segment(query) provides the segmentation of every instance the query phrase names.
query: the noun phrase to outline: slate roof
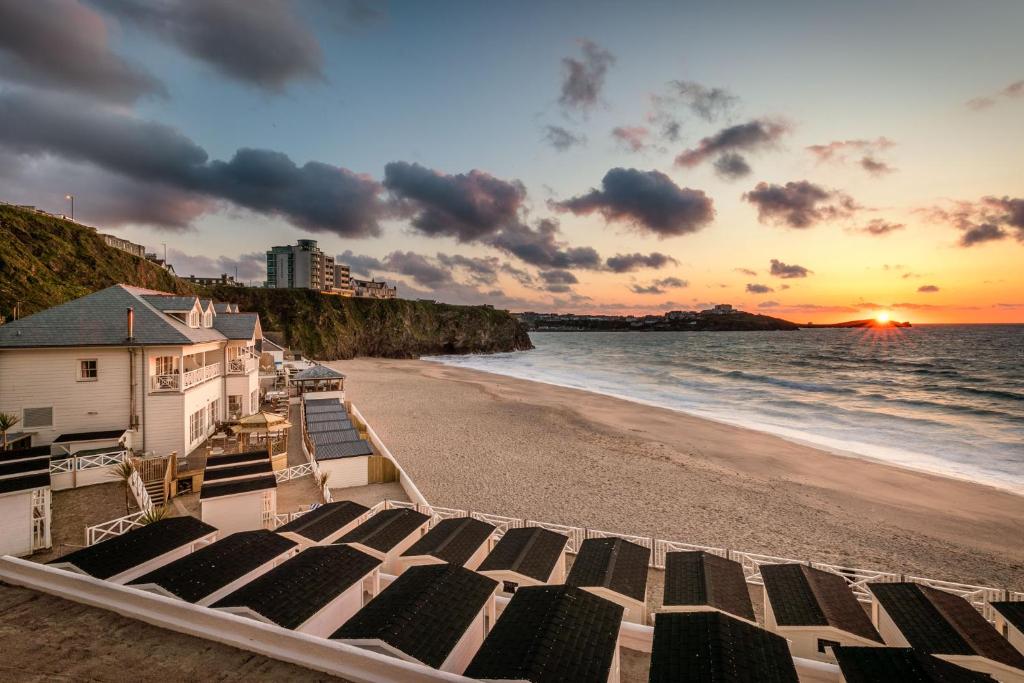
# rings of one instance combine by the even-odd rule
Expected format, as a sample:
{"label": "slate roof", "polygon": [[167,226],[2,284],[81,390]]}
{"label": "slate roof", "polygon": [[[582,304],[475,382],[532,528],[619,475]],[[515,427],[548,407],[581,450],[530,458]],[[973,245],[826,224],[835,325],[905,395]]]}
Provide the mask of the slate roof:
{"label": "slate roof", "polygon": [[310,440],[315,447],[358,441],[361,439],[359,432],[355,429],[337,429],[329,431],[317,431],[308,433]]}
{"label": "slate roof", "polygon": [[221,467],[205,470],[203,478],[204,486],[207,482],[211,482],[240,477],[249,477],[256,475],[268,474],[272,472],[272,464],[268,459],[263,461],[252,463],[246,463],[233,466]]}
{"label": "slate roof", "polygon": [[66,443],[113,439],[120,439],[128,431],[125,429],[115,429],[111,430],[60,434],[54,441],[54,443]]}
{"label": "slate roof", "polygon": [[407,508],[398,508],[378,512],[339,539],[336,543],[357,543],[380,552],[386,553],[429,520],[429,516]]}
{"label": "slate roof", "polygon": [[22,476],[9,477],[0,479],[0,494],[6,494],[49,487],[51,484],[48,468],[46,472],[29,474]]}
{"label": "slate roof", "polygon": [[341,529],[366,512],[369,508],[353,501],[344,500],[325,504],[301,516],[282,526],[277,528],[277,533],[295,533],[313,541],[320,541]]}
{"label": "slate roof", "polygon": [[127,285],[115,285],[0,326],[0,348],[100,346],[126,346],[126,308],[134,308],[134,345],[179,345],[224,340],[225,336],[215,329],[193,328],[163,312],[157,307],[170,305],[166,300],[181,298]]}
{"label": "slate roof", "polygon": [[336,399],[331,400],[315,401],[307,401],[305,408],[306,416],[322,413],[347,412],[344,405]]}
{"label": "slate roof", "polygon": [[929,654],[977,656],[988,658],[1010,666],[1024,669],[1024,656],[1004,638],[965,600],[951,593],[914,583],[871,583],[869,588],[911,647]]}
{"label": "slate roof", "polygon": [[208,456],[205,467],[210,468],[218,467],[226,465],[236,465],[240,463],[260,461],[265,460],[270,460],[266,450],[257,450],[238,453],[215,455]]}
{"label": "slate roof", "polygon": [[508,604],[464,673],[467,677],[479,679],[524,680],[533,683],[586,683],[606,680],[614,658],[623,611],[622,606],[581,589],[564,586],[534,586],[520,588]]}
{"label": "slate roof", "polygon": [[548,580],[569,540],[567,536],[539,527],[509,528],[480,565],[477,571],[511,571],[542,582]]}
{"label": "slate roof", "polygon": [[341,405],[341,400],[335,397],[333,398],[314,398],[304,399],[304,402],[307,408],[322,405]]}
{"label": "slate roof", "polygon": [[883,642],[867,614],[848,587],[846,581],[839,575],[800,564],[769,564],[760,567],[765,590],[779,626],[830,626],[879,643]]}
{"label": "slate roof", "polygon": [[1007,622],[1023,633],[1024,633],[1024,601],[1017,601],[1013,602],[1005,601],[990,602],[990,605],[1000,613]]}
{"label": "slate roof", "polygon": [[664,578],[664,606],[706,605],[751,621],[756,621],[742,566],[737,562],[703,551],[671,552],[666,554],[666,564]]}
{"label": "slate roof", "polygon": [[0,462],[19,460],[36,457],[42,455],[49,456],[51,449],[49,445],[45,445],[16,449],[0,450]]}
{"label": "slate roof", "polygon": [[80,570],[96,578],[107,579],[183,546],[216,531],[216,528],[192,516],[182,516],[162,519],[93,545],[80,549],[49,562],[48,564],[71,564]]}
{"label": "slate roof", "polygon": [[328,444],[316,448],[315,457],[317,461],[328,460],[350,457],[368,456],[374,454],[371,445],[365,440],[361,439],[357,441],[352,441],[333,444]]}
{"label": "slate roof", "polygon": [[238,305],[230,302],[214,302],[214,309],[217,314],[232,313],[238,313]]}
{"label": "slate roof", "polygon": [[916,651],[910,648],[840,646],[833,648],[839,666],[846,683],[875,683],[889,681],[920,683],[991,683],[995,681],[989,675],[967,669],[925,653]]}
{"label": "slate roof", "polygon": [[248,312],[242,313],[225,313],[218,315],[214,318],[214,328],[222,333],[226,338],[236,340],[250,340],[255,336],[259,323],[258,313]]}
{"label": "slate roof", "polygon": [[155,308],[164,312],[174,312],[191,311],[195,304],[198,297],[192,296],[184,296],[165,294],[142,294],[142,298],[148,302]]}
{"label": "slate roof", "polygon": [[329,545],[310,547],[213,604],[212,607],[246,607],[284,628],[294,629],[299,627],[335,598],[360,581],[381,563],[378,559],[348,546]]}
{"label": "slate roof", "polygon": [[347,418],[340,415],[336,417],[332,414],[331,419],[321,421],[307,422],[306,432],[311,435],[317,433],[326,433],[345,430],[350,430],[354,429],[354,425]]}
{"label": "slate roof", "polygon": [[15,475],[22,476],[35,473],[49,473],[50,459],[49,455],[38,455],[16,460],[6,460],[0,461],[0,482],[4,479]]}
{"label": "slate roof", "polygon": [[603,587],[641,602],[646,600],[647,574],[650,552],[648,548],[632,543],[620,538],[588,538],[581,543],[579,551],[566,580],[566,585],[582,587]]}
{"label": "slate roof", "polygon": [[345,375],[333,369],[323,365],[314,365],[292,376],[291,381],[317,380],[328,379],[344,379]]}
{"label": "slate roof", "polygon": [[749,623],[716,611],[662,612],[656,614],[649,677],[651,683],[797,683],[798,678],[786,639]]}
{"label": "slate roof", "polygon": [[405,557],[430,556],[446,562],[463,566],[481,546],[485,544],[495,529],[494,525],[469,517],[443,519],[401,555]]}
{"label": "slate roof", "polygon": [[210,595],[295,547],[298,543],[263,529],[233,533],[132,581],[128,585],[141,585],[154,584],[190,603],[194,603]]}
{"label": "slate roof", "polygon": [[496,581],[459,566],[447,564],[412,566],[329,637],[336,639],[365,639],[380,640],[409,656],[431,667],[440,667],[498,587]]}
{"label": "slate roof", "polygon": [[278,487],[274,475],[248,478],[221,483],[203,484],[200,494],[200,500],[208,500],[214,498],[274,488]]}

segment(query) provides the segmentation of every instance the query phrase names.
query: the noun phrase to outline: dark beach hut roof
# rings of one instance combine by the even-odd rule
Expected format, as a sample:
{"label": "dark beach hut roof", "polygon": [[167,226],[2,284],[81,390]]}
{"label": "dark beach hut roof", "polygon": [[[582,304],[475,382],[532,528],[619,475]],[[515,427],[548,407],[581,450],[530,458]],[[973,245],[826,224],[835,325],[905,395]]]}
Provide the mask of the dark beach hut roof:
{"label": "dark beach hut roof", "polygon": [[277,487],[276,479],[274,475],[245,478],[217,483],[203,484],[200,494],[200,500],[207,500],[215,498],[269,489]]}
{"label": "dark beach hut roof", "polygon": [[332,399],[321,402],[307,402],[305,409],[307,420],[313,416],[337,413],[347,413],[346,409],[342,403],[336,399]]}
{"label": "dark beach hut roof", "polygon": [[586,539],[582,543],[566,581],[566,585],[582,587],[602,587],[639,601],[645,601],[650,552],[648,548],[616,537]]}
{"label": "dark beach hut roof", "polygon": [[355,429],[339,429],[330,431],[318,431],[309,433],[310,441],[317,447],[335,444],[357,441],[361,439],[359,432]]}
{"label": "dark beach hut roof", "polygon": [[549,578],[565,547],[569,540],[567,536],[539,527],[521,527],[507,530],[480,566],[477,571],[511,571],[539,581],[545,581]]}
{"label": "dark beach hut roof", "polygon": [[315,457],[317,461],[330,460],[351,457],[369,456],[373,454],[373,449],[367,440],[359,439],[360,440],[326,444],[315,448]]}
{"label": "dark beach hut roof", "polygon": [[495,529],[494,525],[468,517],[443,519],[401,555],[404,557],[429,556],[457,565],[464,565],[481,546],[485,544]]}
{"label": "dark beach hut roof", "polygon": [[650,683],[747,683],[755,681],[759,683],[797,683],[798,677],[786,639],[747,622],[716,611],[664,612],[656,614],[649,677]]}
{"label": "dark beach hut roof", "polygon": [[296,546],[295,542],[267,530],[236,532],[208,545],[132,581],[128,585],[155,585],[188,602],[194,603],[219,590]]}
{"label": "dark beach hut roof", "polygon": [[380,640],[410,657],[435,668],[441,666],[495,591],[498,582],[459,566],[448,564],[414,566],[408,569],[330,637],[336,639],[365,640]]}
{"label": "dark beach hut roof", "polygon": [[882,681],[896,681],[922,683],[990,683],[994,681],[989,675],[967,669],[925,653],[909,648],[840,646],[832,648],[846,683],[876,683]]}
{"label": "dark beach hut roof", "polygon": [[1024,601],[1017,601],[1013,602],[1007,601],[998,601],[990,603],[992,607],[998,611],[1008,623],[1012,625],[1018,630],[1024,633]]}
{"label": "dark beach hut roof", "polygon": [[742,566],[737,562],[703,551],[667,552],[664,580],[664,606],[706,605],[751,621],[756,621]]}
{"label": "dark beach hut roof", "polygon": [[129,531],[121,535],[75,551],[49,562],[54,565],[70,564],[87,574],[100,579],[108,579],[217,531],[214,527],[192,516],[182,516],[163,519]]}
{"label": "dark beach hut roof", "polygon": [[269,456],[266,450],[257,450],[238,453],[215,455],[208,456],[205,465],[206,469],[216,468],[229,465],[233,466],[243,463],[248,463],[259,462],[265,460],[269,461]]}
{"label": "dark beach hut roof", "polygon": [[524,680],[533,683],[583,683],[606,680],[613,662],[623,613],[622,606],[581,589],[564,586],[534,586],[520,588],[509,603],[464,673],[469,678],[500,680]]}
{"label": "dark beach hut roof", "polygon": [[331,419],[311,422],[307,422],[306,433],[312,437],[312,435],[322,433],[327,433],[354,429],[354,426],[347,417],[338,416]]}
{"label": "dark beach hut roof", "polygon": [[3,452],[3,457],[0,461],[0,495],[26,491],[51,486],[50,471],[50,456],[46,453],[30,454],[36,449],[26,449],[12,457],[12,451]]}
{"label": "dark beach hut roof", "polygon": [[310,547],[215,603],[213,607],[244,607],[285,628],[297,628],[352,586],[360,581],[380,564],[380,560],[348,546],[328,545]]}
{"label": "dark beach hut roof", "polygon": [[255,462],[250,462],[205,470],[203,479],[204,485],[211,482],[244,477],[251,477],[255,475],[263,475],[272,473],[272,463],[267,459]]}
{"label": "dark beach hut roof", "polygon": [[125,435],[128,430],[122,429],[69,433],[64,433],[58,436],[53,443],[67,443],[91,441],[119,439]]}
{"label": "dark beach hut roof", "polygon": [[951,593],[915,583],[871,583],[869,588],[911,647],[929,654],[948,655],[981,656],[1013,667],[1024,669],[1024,656],[999,634],[989,622],[964,599]]}
{"label": "dark beach hut roof", "polygon": [[277,533],[295,533],[313,541],[319,541],[338,531],[370,509],[358,503],[346,500],[327,503],[309,512],[276,529]]}
{"label": "dark beach hut roof", "polygon": [[400,508],[381,511],[377,513],[338,540],[337,543],[356,543],[381,552],[387,552],[415,531],[423,524],[429,520],[429,516],[407,508]]}
{"label": "dark beach hut roof", "polygon": [[766,593],[779,626],[830,626],[855,635],[881,643],[882,639],[872,624],[866,612],[849,589],[844,579],[839,575],[800,564],[773,564],[760,567]]}

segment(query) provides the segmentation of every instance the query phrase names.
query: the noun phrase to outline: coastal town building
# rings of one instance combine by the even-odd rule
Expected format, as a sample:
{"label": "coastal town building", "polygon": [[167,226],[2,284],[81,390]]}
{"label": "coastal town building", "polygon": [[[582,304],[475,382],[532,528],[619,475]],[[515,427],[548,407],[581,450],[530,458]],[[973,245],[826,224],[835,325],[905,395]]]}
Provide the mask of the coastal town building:
{"label": "coastal town building", "polygon": [[109,246],[120,250],[140,258],[145,258],[146,254],[144,246],[110,234],[98,233],[99,237]]}
{"label": "coastal town building", "polygon": [[191,275],[181,278],[193,284],[203,286],[242,286],[236,280],[234,276],[226,274],[222,274],[218,277],[208,277]]}
{"label": "coastal town building", "polygon": [[756,624],[756,619],[742,566],[736,562],[705,551],[679,551],[666,553],[664,581],[664,591],[661,612],[718,611]]}
{"label": "coastal town building", "polygon": [[159,266],[171,274],[176,275],[173,265],[168,262],[165,258],[160,258],[155,252],[145,252],[145,258],[149,261]]}
{"label": "coastal town building", "polygon": [[399,557],[398,564],[399,574],[416,565],[447,563],[475,570],[487,555],[491,548],[492,536],[496,528],[494,525],[469,517],[463,517],[443,520],[439,522]]}
{"label": "coastal town building", "polygon": [[317,240],[301,239],[295,245],[275,246],[266,252],[267,274],[266,288],[301,288],[322,291],[331,291],[334,287],[335,268],[334,257],[325,254],[319,249]]}
{"label": "coastal town building", "polygon": [[339,263],[336,257],[334,269],[334,288],[335,292],[343,296],[353,296],[355,295],[350,266],[345,264]]}
{"label": "coastal town building", "polygon": [[355,297],[382,299],[393,299],[397,297],[397,286],[390,285],[383,281],[370,280],[352,279],[352,285]]}
{"label": "coastal town building", "polygon": [[[255,313],[219,313],[209,300],[122,285],[116,285],[0,326],[0,411],[21,417],[21,432],[31,434],[31,445],[68,444],[67,452],[105,446],[122,446],[140,453],[177,453],[181,458],[196,450],[223,420],[249,415],[259,410],[259,381],[255,345],[263,338],[259,318]],[[82,441],[79,435],[106,435],[101,439]]]}
{"label": "coastal town building", "polygon": [[583,588],[599,596],[615,602],[624,608],[623,620],[644,625],[647,620],[647,586],[650,549],[617,537],[589,538],[582,542],[566,580],[566,585]]}
{"label": "coastal town building", "polygon": [[506,531],[477,569],[478,572],[499,581],[499,594],[508,597],[514,595],[520,587],[563,583],[566,575],[566,548],[569,538],[563,534],[536,526],[513,528]]}

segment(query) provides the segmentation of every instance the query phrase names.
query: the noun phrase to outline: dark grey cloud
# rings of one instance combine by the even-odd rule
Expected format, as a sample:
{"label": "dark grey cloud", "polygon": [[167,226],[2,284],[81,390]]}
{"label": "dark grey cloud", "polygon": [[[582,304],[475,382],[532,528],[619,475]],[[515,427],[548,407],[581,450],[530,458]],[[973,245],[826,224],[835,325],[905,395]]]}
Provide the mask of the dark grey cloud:
{"label": "dark grey cloud", "polygon": [[659,252],[653,252],[649,254],[638,253],[620,254],[607,258],[606,265],[609,270],[618,273],[631,272],[643,268],[658,269],[670,265],[678,265],[678,261],[670,256]]}
{"label": "dark grey cloud", "polygon": [[1010,84],[993,94],[974,98],[965,103],[967,107],[976,111],[987,109],[1001,102],[1018,98],[1024,97],[1024,80],[1019,80]]}
{"label": "dark grey cloud", "polygon": [[117,103],[131,103],[146,95],[166,96],[167,90],[158,79],[112,52],[108,44],[106,28],[102,16],[78,0],[0,0],[0,76],[11,81],[80,93]]}
{"label": "dark grey cloud", "polygon": [[870,174],[876,176],[880,176],[895,172],[895,169],[885,162],[876,159],[870,156],[863,156],[859,163],[862,168]]}
{"label": "dark grey cloud", "polygon": [[970,227],[964,231],[959,242],[960,246],[968,247],[987,242],[1001,240],[1009,236],[1008,232],[997,225],[990,223],[983,223]]}
{"label": "dark grey cloud", "polygon": [[807,228],[824,221],[850,217],[860,208],[847,194],[834,190],[829,190],[808,181],[787,182],[784,186],[761,182],[751,191],[743,195],[743,199],[757,207],[759,221],[763,223],[772,223],[793,228]]}
{"label": "dark grey cloud", "polygon": [[777,259],[771,259],[770,264],[770,274],[776,277],[785,279],[804,278],[808,276],[812,271],[802,266],[794,264],[787,264],[782,262]]}
{"label": "dark grey cloud", "polygon": [[451,271],[432,262],[422,255],[409,251],[393,251],[382,260],[387,271],[398,273],[412,278],[416,284],[433,289],[454,283]]}
{"label": "dark grey cloud", "polygon": [[545,126],[544,140],[558,151],[562,152],[566,151],[575,146],[584,146],[586,143],[586,135],[575,133],[563,127],[554,125]]}
{"label": "dark grey cloud", "polygon": [[721,177],[727,179],[735,179],[744,177],[750,174],[752,170],[745,158],[741,155],[735,152],[728,152],[721,155],[714,163],[714,167],[717,174]]}
{"label": "dark grey cloud", "polygon": [[761,302],[756,306],[761,309],[768,309],[775,308],[780,306],[779,302],[772,300]]}
{"label": "dark grey cloud", "polygon": [[708,122],[712,122],[724,118],[728,118],[739,101],[739,98],[727,90],[719,87],[709,87],[693,81],[675,80],[670,83],[676,94],[693,113]]}
{"label": "dark grey cloud", "polygon": [[545,284],[561,284],[565,285],[572,284],[577,284],[578,280],[572,272],[565,270],[550,270],[548,271],[539,271],[538,276]]}
{"label": "dark grey cloud", "polygon": [[350,266],[350,270],[354,274],[366,277],[371,277],[377,271],[385,270],[386,268],[382,261],[375,257],[354,254],[351,250],[347,250],[336,256],[336,263]]}
{"label": "dark grey cloud", "polygon": [[1019,198],[987,196],[975,202],[965,201],[955,202],[951,208],[933,207],[922,210],[928,219],[934,222],[949,223],[963,232],[958,243],[964,248],[987,242],[1002,240],[1012,235],[1018,241],[1024,244],[1024,199]]}
{"label": "dark grey cloud", "polygon": [[501,272],[507,274],[517,281],[520,285],[527,287],[532,287],[535,285],[535,281],[532,275],[525,270],[516,267],[508,263],[503,263],[500,267]]}
{"label": "dark grey cloud", "polygon": [[565,71],[559,102],[563,107],[585,111],[592,108],[599,100],[608,69],[615,63],[615,57],[608,51],[590,40],[581,40],[582,59],[567,57],[562,60]]}
{"label": "dark grey cloud", "polygon": [[551,202],[552,209],[583,215],[600,212],[608,222],[621,222],[631,225],[642,232],[649,232],[661,237],[671,237],[696,232],[710,223],[715,215],[713,200],[702,191],[679,187],[666,175],[658,171],[642,171],[635,169],[613,168],[602,178],[602,188],[561,202]]}
{"label": "dark grey cloud", "polygon": [[226,76],[272,92],[281,92],[289,82],[297,80],[323,79],[321,69],[323,60],[320,46],[312,30],[297,13],[295,5],[277,0],[247,0],[241,3],[233,0],[163,0],[156,2],[145,0],[91,0],[96,5],[125,22],[141,29],[160,40],[173,44],[185,53],[205,63]]}
{"label": "dark grey cloud", "polygon": [[[161,188],[233,204],[262,214],[279,216],[304,229],[350,237],[379,235],[378,221],[385,209],[379,198],[380,186],[375,179],[317,161],[298,166],[282,153],[268,150],[241,149],[228,161],[210,161],[205,150],[172,127],[94,106],[84,101],[33,92],[8,90],[0,93],[0,149],[33,158],[52,155],[68,161],[88,164],[150,186],[153,193]],[[139,215],[145,218],[148,210],[139,198]]]}
{"label": "dark grey cloud", "polygon": [[940,289],[937,285],[922,285],[916,290],[921,293],[934,293],[940,291]]}
{"label": "dark grey cloud", "polygon": [[578,268],[589,269],[599,269],[603,263],[597,251],[590,247],[571,247],[557,239],[559,224],[555,221],[547,219],[538,222],[535,229],[524,223],[515,223],[504,228],[487,243],[516,257],[528,264],[543,268],[556,269]]}
{"label": "dark grey cloud", "polygon": [[169,262],[174,266],[176,273],[180,276],[196,275],[202,277],[215,277],[225,274],[232,276],[237,275],[238,280],[242,282],[255,281],[264,281],[266,273],[266,257],[264,252],[255,252],[242,254],[237,257],[224,256],[214,257],[203,255],[191,255],[177,249],[169,248],[167,253]]}
{"label": "dark grey cloud", "polygon": [[651,294],[665,294],[668,289],[676,289],[688,287],[689,282],[676,277],[668,277],[666,278],[658,279],[651,282],[646,285],[638,284],[633,284],[628,287],[633,293],[646,295]]}
{"label": "dark grey cloud", "polygon": [[482,285],[492,285],[496,283],[498,274],[501,265],[498,257],[470,257],[459,254],[450,254],[438,253],[437,260],[443,265],[451,269],[461,269],[466,273],[472,282]]}
{"label": "dark grey cloud", "polygon": [[757,275],[757,272],[751,269],[747,268],[734,268],[735,271],[752,277]]}
{"label": "dark grey cloud", "polygon": [[773,292],[775,290],[771,287],[763,284],[753,283],[748,283],[745,288],[748,293],[759,294],[764,294]]}
{"label": "dark grey cloud", "polygon": [[775,145],[782,136],[789,132],[789,126],[783,122],[760,119],[756,119],[745,123],[727,127],[708,137],[703,138],[696,147],[686,150],[676,157],[675,163],[680,166],[693,167],[712,157],[726,152],[749,151],[758,151]]}
{"label": "dark grey cloud", "polygon": [[611,132],[612,137],[620,147],[628,151],[635,152],[641,152],[647,149],[649,145],[650,130],[642,126],[620,126],[614,128]]}
{"label": "dark grey cloud", "polygon": [[403,214],[411,217],[411,226],[427,236],[451,236],[462,242],[469,242],[493,235],[503,227],[518,221],[518,215],[526,196],[526,189],[520,181],[506,181],[475,169],[463,174],[445,174],[414,163],[392,162],[385,166],[384,187],[388,189]]}
{"label": "dark grey cloud", "polygon": [[905,228],[905,224],[892,222],[881,219],[873,219],[867,224],[856,231],[876,236],[883,236]]}
{"label": "dark grey cloud", "polygon": [[888,138],[883,136],[873,139],[860,138],[856,139],[838,140],[823,144],[810,145],[806,149],[820,162],[839,162],[846,161],[851,154],[864,155],[876,155],[892,147],[896,144]]}

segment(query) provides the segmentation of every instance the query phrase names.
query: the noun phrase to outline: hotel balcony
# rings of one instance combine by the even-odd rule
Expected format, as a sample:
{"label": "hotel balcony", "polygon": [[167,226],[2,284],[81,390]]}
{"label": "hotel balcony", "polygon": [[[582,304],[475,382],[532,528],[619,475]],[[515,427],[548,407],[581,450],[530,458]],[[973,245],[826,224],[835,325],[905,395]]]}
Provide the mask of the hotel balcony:
{"label": "hotel balcony", "polygon": [[231,375],[238,374],[248,374],[257,370],[258,364],[258,359],[251,356],[245,356],[228,360],[227,367],[227,374]]}
{"label": "hotel balcony", "polygon": [[218,362],[206,365],[180,373],[176,372],[169,374],[158,374],[152,376],[152,391],[183,391],[209,380],[223,375],[222,364]]}

